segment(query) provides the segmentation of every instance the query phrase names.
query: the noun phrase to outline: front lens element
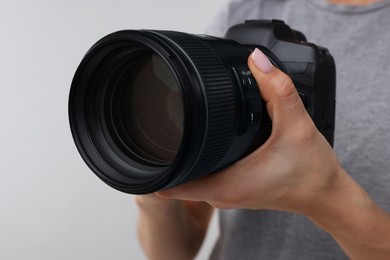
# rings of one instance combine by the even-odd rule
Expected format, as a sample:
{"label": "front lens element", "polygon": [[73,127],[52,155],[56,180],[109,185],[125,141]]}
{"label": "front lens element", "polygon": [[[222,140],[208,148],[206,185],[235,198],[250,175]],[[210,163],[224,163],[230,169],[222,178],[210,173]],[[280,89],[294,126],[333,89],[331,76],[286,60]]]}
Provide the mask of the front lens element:
{"label": "front lens element", "polygon": [[131,69],[134,76],[129,82],[121,83],[126,85],[119,87],[123,90],[120,100],[120,119],[123,129],[131,143],[131,149],[133,150],[146,160],[156,163],[171,164],[174,160],[179,149],[183,135],[184,121],[183,103],[178,84],[171,70],[161,57],[154,54],[149,54],[144,56],[133,64]]}

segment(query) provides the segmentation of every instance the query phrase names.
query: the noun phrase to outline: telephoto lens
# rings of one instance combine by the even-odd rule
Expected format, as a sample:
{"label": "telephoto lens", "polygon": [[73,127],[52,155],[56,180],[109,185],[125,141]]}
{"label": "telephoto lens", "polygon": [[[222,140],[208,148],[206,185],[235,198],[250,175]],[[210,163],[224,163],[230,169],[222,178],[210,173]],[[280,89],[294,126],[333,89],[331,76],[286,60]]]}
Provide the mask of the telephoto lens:
{"label": "telephoto lens", "polygon": [[86,163],[99,178],[112,187],[123,192],[134,194],[145,194],[169,188],[216,171],[233,163],[263,144],[270,134],[272,125],[260,95],[258,87],[247,65],[248,56],[255,47],[259,48],[269,57],[273,64],[291,77],[310,115],[318,128],[331,144],[333,143],[335,99],[335,65],[332,57],[326,48],[307,42],[304,35],[278,20],[255,20],[232,26],[224,38],[170,31],[144,30],[126,30],[113,33],[98,41],[85,55],[74,76],[69,97],[69,117],[72,134],[79,152]]}

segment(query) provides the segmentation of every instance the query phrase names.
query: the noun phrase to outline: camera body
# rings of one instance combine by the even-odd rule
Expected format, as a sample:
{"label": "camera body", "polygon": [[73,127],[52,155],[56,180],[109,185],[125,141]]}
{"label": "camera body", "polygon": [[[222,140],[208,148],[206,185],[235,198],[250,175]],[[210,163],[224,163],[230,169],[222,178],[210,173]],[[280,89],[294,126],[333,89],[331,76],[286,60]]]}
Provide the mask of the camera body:
{"label": "camera body", "polygon": [[[336,75],[334,59],[326,48],[307,42],[306,37],[300,32],[292,29],[282,21],[278,20],[254,20],[233,26],[229,29],[225,36],[228,39],[236,41],[252,50],[256,47],[262,50],[269,58],[274,65],[290,76],[308,112],[319,130],[325,137],[330,144],[333,145],[334,139],[335,117],[335,107]],[[251,87],[252,82],[255,82],[247,68],[237,68],[237,74],[242,84],[242,88],[244,92]],[[251,107],[253,106],[251,101],[251,93],[246,103]],[[251,119],[252,115],[249,107],[248,107],[249,116]]]}
{"label": "camera body", "polygon": [[144,194],[169,188],[216,171],[233,163],[263,144],[271,134],[272,124],[256,83],[247,64],[247,59],[254,48],[259,48],[266,54],[273,64],[291,77],[314,123],[331,145],[333,144],[335,113],[335,66],[333,58],[327,49],[308,42],[303,34],[292,29],[280,20],[254,20],[230,27],[224,38],[170,31],[142,30],[126,30],[113,33],[99,40],[87,53],[81,62],[74,76],[69,97],[69,117],[72,134],[77,148],[85,162],[98,177],[111,187],[127,193]]}
{"label": "camera body", "polygon": [[[336,73],[334,60],[327,49],[308,42],[305,36],[300,32],[292,29],[282,21],[278,20],[253,20],[231,27],[226,34],[225,37],[236,41],[250,48],[254,46],[260,47],[277,67],[289,75],[293,81],[297,89],[308,112],[319,130],[325,137],[332,146],[334,141],[335,117],[335,109]],[[245,73],[238,71],[245,86]]]}

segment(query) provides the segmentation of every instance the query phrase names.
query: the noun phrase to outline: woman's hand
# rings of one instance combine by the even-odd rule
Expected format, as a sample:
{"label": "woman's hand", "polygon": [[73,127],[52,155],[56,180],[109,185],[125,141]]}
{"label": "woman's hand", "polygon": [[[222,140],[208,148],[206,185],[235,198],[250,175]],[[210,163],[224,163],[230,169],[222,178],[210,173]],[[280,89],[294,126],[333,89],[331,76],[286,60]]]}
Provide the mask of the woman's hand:
{"label": "woman's hand", "polygon": [[268,112],[271,118],[273,127],[271,135],[267,142],[251,154],[227,168],[218,172],[205,177],[157,194],[162,197],[171,197],[189,200],[206,201],[215,207],[224,208],[273,209],[305,213],[311,210],[312,206],[318,204],[327,193],[334,187],[336,182],[344,175],[331,147],[315,126],[307,112],[290,78],[271,64],[264,54],[257,49],[248,60],[249,66],[258,83],[261,94],[266,103]]}
{"label": "woman's hand", "polygon": [[162,197],[198,201],[205,201],[218,208],[272,209],[293,212],[305,215],[316,224],[332,235],[347,254],[353,259],[390,259],[390,216],[380,208],[356,182],[343,170],[330,146],[317,129],[306,111],[290,78],[273,66],[265,55],[257,49],[248,60],[248,64],[259,86],[261,94],[266,103],[268,112],[272,120],[272,133],[268,141],[251,154],[225,169],[202,178],[157,194]]}

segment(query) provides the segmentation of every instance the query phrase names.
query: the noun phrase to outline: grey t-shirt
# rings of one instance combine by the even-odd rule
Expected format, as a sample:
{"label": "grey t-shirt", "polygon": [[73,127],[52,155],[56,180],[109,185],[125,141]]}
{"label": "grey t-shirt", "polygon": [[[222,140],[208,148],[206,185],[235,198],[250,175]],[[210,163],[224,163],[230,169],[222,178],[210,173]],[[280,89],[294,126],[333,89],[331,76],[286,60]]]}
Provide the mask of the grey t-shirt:
{"label": "grey t-shirt", "polygon": [[[337,69],[337,96],[335,150],[343,166],[350,175],[361,184],[381,207],[390,213],[390,1],[385,0],[372,5],[356,7],[331,4],[326,0],[237,0],[230,3],[217,18],[207,33],[222,36],[230,25],[242,22],[247,19],[280,19],[285,21],[292,27],[303,32],[311,42],[327,47],[335,58]],[[309,221],[306,217],[289,213],[263,210],[259,211],[243,210],[220,210],[220,236],[210,259],[236,260],[246,259],[348,259],[333,238]]]}

